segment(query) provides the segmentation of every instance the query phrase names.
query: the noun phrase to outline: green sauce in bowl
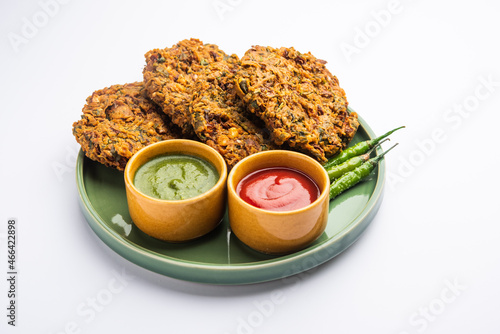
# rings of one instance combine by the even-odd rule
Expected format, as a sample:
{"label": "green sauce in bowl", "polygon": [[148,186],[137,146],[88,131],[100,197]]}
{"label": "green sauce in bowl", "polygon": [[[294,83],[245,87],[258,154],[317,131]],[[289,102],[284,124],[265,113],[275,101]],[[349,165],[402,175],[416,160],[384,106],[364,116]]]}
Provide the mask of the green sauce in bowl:
{"label": "green sauce in bowl", "polygon": [[194,197],[204,193],[212,188],[218,181],[219,175],[216,169],[209,162],[194,156],[179,154],[163,154],[155,157],[145,163],[137,169],[134,178],[134,184],[137,189],[148,196],[163,200],[182,200]]}

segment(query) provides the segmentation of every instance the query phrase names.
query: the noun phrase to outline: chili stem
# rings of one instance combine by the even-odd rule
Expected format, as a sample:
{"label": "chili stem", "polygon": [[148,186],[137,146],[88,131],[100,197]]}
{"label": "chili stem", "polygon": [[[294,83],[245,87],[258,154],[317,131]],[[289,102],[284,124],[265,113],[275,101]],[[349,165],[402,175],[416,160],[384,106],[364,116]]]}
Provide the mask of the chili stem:
{"label": "chili stem", "polygon": [[327,169],[332,166],[338,165],[348,160],[353,157],[358,156],[367,152],[371,148],[382,140],[398,130],[406,126],[401,126],[390,131],[376,138],[358,143],[351,147],[344,150],[336,156],[328,161],[323,165]]}

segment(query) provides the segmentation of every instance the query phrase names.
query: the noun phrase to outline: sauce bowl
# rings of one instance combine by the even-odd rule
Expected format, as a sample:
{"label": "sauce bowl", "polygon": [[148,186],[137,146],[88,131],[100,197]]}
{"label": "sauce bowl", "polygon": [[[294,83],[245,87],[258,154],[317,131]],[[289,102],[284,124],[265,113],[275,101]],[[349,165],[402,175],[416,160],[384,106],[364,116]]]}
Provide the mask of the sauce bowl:
{"label": "sauce bowl", "polygon": [[[201,237],[214,229],[221,221],[225,213],[226,197],[227,166],[223,158],[216,150],[205,144],[191,140],[179,139],[172,139],[155,143],[145,147],[136,153],[127,163],[124,173],[127,201],[130,215],[135,225],[143,232],[157,239],[172,242],[182,242]],[[165,154],[178,154],[194,156],[210,163],[218,171],[219,178],[215,185],[207,191],[197,196],[180,200],[164,200],[155,198],[142,193],[134,184],[134,178],[138,168],[153,158]]]}
{"label": "sauce bowl", "polygon": [[[228,212],[231,229],[238,239],[248,246],[257,251],[269,254],[285,254],[297,251],[306,247],[316,240],[324,231],[328,222],[329,194],[330,181],[327,172],[320,163],[305,154],[283,150],[272,150],[257,153],[247,157],[236,164],[229,173],[228,180]],[[295,169],[307,175],[318,185],[320,193],[318,198],[312,203],[302,208],[289,211],[272,211],[259,208],[244,201],[237,192],[237,187],[240,181],[248,175],[258,170],[274,167],[283,167]]]}

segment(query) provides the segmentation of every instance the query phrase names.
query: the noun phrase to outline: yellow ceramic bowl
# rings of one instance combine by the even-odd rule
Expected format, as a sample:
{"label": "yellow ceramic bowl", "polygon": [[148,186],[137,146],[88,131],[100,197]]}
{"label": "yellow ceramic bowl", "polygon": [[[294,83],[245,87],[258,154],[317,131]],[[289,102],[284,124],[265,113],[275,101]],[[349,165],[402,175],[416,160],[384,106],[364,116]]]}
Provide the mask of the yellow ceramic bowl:
{"label": "yellow ceramic bowl", "polygon": [[[204,235],[213,230],[221,221],[225,212],[226,200],[226,191],[227,169],[225,161],[217,151],[205,144],[190,140],[177,139],[158,142],[145,147],[139,151],[128,161],[124,173],[128,206],[131,218],[137,227],[147,234],[158,239],[171,242],[181,242],[191,240]],[[219,180],[211,189],[201,195],[183,200],[160,200],[141,193],[133,184],[135,173],[140,166],[157,155],[168,154],[184,154],[197,157],[211,163],[219,173]]]}
{"label": "yellow ceramic bowl", "polygon": [[[317,239],[325,230],[328,218],[329,198],[329,188],[330,182],[327,172],[317,161],[303,154],[291,151],[279,150],[272,150],[254,154],[240,161],[230,172],[228,178],[228,205],[230,225],[233,232],[243,243],[260,252],[271,254],[285,254],[303,249]],[[244,201],[237,193],[237,185],[247,175],[258,170],[270,167],[284,167],[293,168],[304,173],[314,180],[319,187],[320,193],[318,199],[306,207],[292,211],[280,212],[266,210],[258,208]]]}

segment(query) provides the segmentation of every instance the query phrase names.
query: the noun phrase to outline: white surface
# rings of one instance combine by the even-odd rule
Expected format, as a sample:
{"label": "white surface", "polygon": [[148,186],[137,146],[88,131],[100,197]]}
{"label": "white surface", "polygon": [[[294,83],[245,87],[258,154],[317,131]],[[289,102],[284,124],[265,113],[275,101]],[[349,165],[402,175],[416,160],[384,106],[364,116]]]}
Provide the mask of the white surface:
{"label": "white surface", "polygon": [[[53,7],[41,6],[56,0],[35,1],[3,1],[0,6],[1,83],[0,198],[0,268],[6,277],[7,258],[6,229],[8,217],[18,218],[18,304],[16,329],[7,325],[7,280],[0,280],[0,332],[5,333],[306,333],[500,333],[497,317],[500,306],[500,250],[498,157],[500,90],[499,2],[490,0],[460,1],[288,1],[284,2],[231,0],[168,1],[73,1]],[[378,215],[357,243],[333,260],[292,280],[245,286],[213,286],[179,281],[144,270],[115,254],[93,234],[79,209],[74,174],[77,145],[71,133],[72,123],[79,119],[85,100],[93,91],[113,84],[142,80],[143,54],[150,49],[166,47],[191,36],[220,46],[224,51],[241,55],[252,45],[292,46],[328,61],[328,67],[339,79],[351,105],[378,135],[401,124],[408,127],[390,137],[401,145],[387,156],[388,178],[384,201]],[[350,56],[341,50],[348,44],[358,49]],[[379,24],[374,13],[391,8],[391,16],[379,14]],[[19,46],[11,42],[13,34],[25,39]],[[35,22],[41,26],[35,31],[24,27]],[[359,32],[367,29],[371,37],[363,39]],[[463,116],[455,112],[462,105]],[[494,84],[484,86],[488,77]]]}

